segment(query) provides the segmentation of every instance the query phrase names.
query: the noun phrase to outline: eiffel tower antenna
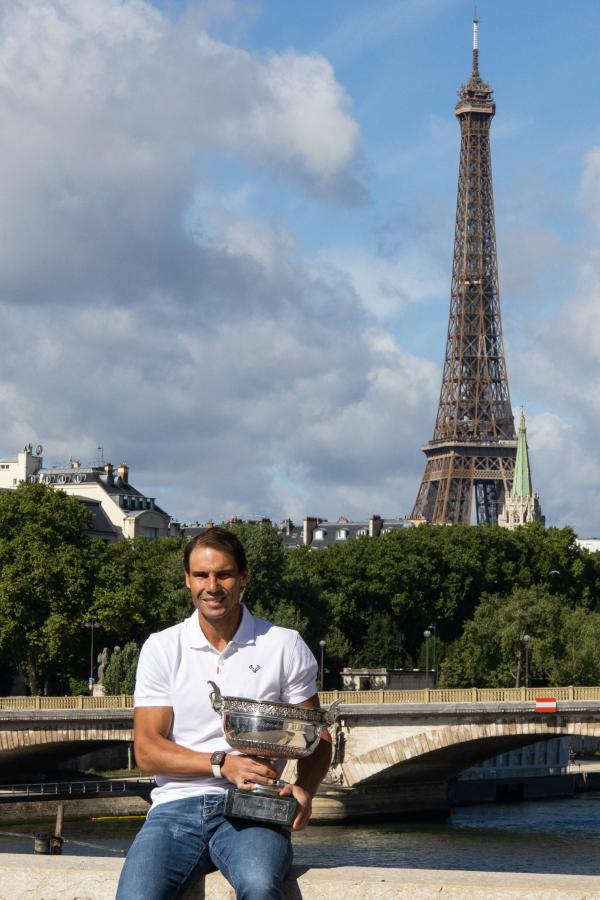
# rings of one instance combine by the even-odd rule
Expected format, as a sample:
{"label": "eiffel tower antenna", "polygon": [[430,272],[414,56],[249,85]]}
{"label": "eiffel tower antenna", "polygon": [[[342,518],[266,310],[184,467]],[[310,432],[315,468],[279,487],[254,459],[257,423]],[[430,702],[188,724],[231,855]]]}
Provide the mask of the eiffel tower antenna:
{"label": "eiffel tower antenna", "polygon": [[477,524],[496,524],[504,496],[511,488],[517,443],[510,399],[502,333],[489,131],[495,109],[492,88],[480,78],[478,48],[478,20],[476,14],[473,21],[473,64],[470,80],[461,87],[455,112],[460,124],[461,143],[448,332],[439,403],[433,437],[422,449],[428,459],[411,517],[438,523],[471,523],[474,500]]}
{"label": "eiffel tower antenna", "polygon": [[477,15],[477,11],[476,8],[473,21],[473,59],[472,78],[479,78],[478,55],[478,29],[479,21]]}

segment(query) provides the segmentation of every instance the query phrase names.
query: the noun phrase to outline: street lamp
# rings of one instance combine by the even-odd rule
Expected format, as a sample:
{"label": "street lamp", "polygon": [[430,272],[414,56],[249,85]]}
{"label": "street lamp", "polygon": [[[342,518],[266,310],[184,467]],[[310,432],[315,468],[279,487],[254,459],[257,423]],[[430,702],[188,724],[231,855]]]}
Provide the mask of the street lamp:
{"label": "street lamp", "polygon": [[88,686],[90,695],[93,695],[94,676],[93,675],[94,649],[94,630],[100,627],[100,623],[93,619],[90,621],[85,623],[85,627],[90,629],[90,673],[88,681]]}
{"label": "street lamp", "polygon": [[428,685],[429,663],[429,641],[432,635],[432,631],[428,628],[422,633],[426,641],[426,664],[425,668],[427,683]]}
{"label": "street lamp", "polygon": [[428,625],[428,630],[431,630],[433,633],[433,650],[432,657],[434,677],[434,688],[437,687],[437,646],[436,648],[437,640],[437,623],[433,622],[435,623]]}
{"label": "street lamp", "polygon": [[325,640],[320,640],[319,643],[321,653],[320,654],[320,686],[322,692],[324,689],[324,651],[326,643]]}
{"label": "street lamp", "polygon": [[522,639],[525,650],[525,687],[528,688],[529,686],[529,643],[532,637],[528,634],[523,634]]}

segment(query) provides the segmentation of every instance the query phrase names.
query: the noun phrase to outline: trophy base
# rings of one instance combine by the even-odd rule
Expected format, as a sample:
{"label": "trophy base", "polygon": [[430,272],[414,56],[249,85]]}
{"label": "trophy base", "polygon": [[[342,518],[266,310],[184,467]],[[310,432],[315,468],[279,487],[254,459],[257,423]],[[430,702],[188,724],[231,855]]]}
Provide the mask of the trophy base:
{"label": "trophy base", "polygon": [[276,790],[264,787],[248,790],[231,787],[227,792],[224,812],[225,816],[240,818],[268,824],[283,826],[291,826],[296,814],[297,802],[292,796],[280,797]]}

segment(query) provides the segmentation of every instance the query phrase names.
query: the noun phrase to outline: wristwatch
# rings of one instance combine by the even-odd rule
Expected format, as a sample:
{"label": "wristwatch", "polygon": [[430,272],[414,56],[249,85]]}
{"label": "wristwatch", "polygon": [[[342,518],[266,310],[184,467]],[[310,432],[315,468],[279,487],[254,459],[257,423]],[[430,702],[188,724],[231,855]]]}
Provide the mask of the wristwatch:
{"label": "wristwatch", "polygon": [[210,761],[211,765],[213,774],[215,778],[220,778],[225,776],[222,775],[221,768],[224,763],[226,756],[227,755],[225,751],[216,751],[211,754]]}

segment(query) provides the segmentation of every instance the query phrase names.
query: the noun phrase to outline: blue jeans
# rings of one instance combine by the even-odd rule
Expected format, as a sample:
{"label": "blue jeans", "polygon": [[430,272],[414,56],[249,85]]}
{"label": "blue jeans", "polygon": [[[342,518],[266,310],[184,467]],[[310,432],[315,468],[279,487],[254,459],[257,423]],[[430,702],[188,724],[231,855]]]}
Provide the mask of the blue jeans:
{"label": "blue jeans", "polygon": [[122,871],[116,898],[120,900],[174,900],[191,880],[218,868],[235,889],[238,900],[283,900],[283,879],[292,864],[291,834],[275,826],[265,826],[241,819],[226,819],[223,815],[225,795],[214,793],[201,796],[165,802],[153,808],[130,848]]}

